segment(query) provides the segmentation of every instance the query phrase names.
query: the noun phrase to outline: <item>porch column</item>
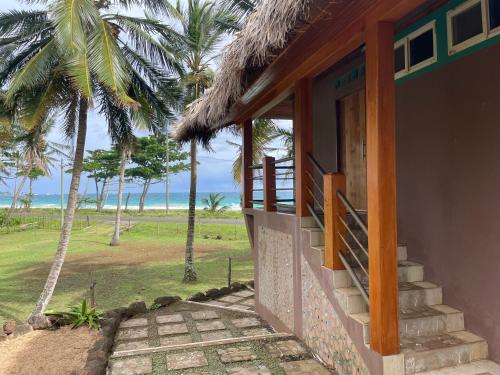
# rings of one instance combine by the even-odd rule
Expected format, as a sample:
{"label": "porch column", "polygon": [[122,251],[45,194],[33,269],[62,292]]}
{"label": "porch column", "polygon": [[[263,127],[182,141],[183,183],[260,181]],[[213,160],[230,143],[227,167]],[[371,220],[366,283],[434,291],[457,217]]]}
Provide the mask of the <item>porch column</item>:
{"label": "porch column", "polygon": [[243,136],[242,143],[242,176],[243,198],[243,208],[253,208],[253,169],[251,168],[253,163],[253,135],[252,120],[246,120],[242,125],[242,132]]}
{"label": "porch column", "polygon": [[367,27],[366,36],[366,73],[367,117],[367,174],[369,253],[370,340],[372,349],[382,355],[390,355],[399,353],[399,318],[396,206],[395,149],[395,95],[394,72],[394,31],[392,23],[378,22]]}
{"label": "porch column", "polygon": [[296,216],[301,217],[311,216],[306,204],[312,205],[312,199],[308,190],[309,188],[312,192],[311,183],[308,176],[309,172],[312,176],[311,164],[308,158],[307,154],[312,152],[313,147],[312,134],[312,82],[310,78],[305,78],[298,81],[295,86],[294,109],[294,117],[293,121],[294,139],[295,165],[295,194]]}
{"label": "porch column", "polygon": [[264,198],[264,210],[267,212],[273,212],[277,211],[276,202],[276,175],[275,158],[267,156],[263,157],[263,176]]}

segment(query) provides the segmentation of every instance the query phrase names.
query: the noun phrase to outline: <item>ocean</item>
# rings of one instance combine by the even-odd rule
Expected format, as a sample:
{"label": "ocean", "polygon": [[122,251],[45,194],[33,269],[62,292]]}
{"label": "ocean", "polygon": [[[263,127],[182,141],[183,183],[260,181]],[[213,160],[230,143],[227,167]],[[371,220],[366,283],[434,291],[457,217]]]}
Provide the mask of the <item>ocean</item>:
{"label": "ocean", "polygon": [[[60,195],[54,194],[34,194],[32,205],[33,208],[60,208]],[[166,200],[164,193],[149,193],[146,199],[145,209],[153,210],[156,209],[165,209]],[[185,192],[174,192],[170,194],[170,209],[188,209],[188,203],[189,193]],[[240,192],[223,192],[223,205],[227,205],[229,210],[240,210]],[[128,208],[132,210],[139,208],[140,193],[131,193],[129,199]],[[116,208],[117,194],[109,193],[104,208],[111,209]],[[7,195],[0,195],[0,208],[10,207],[12,201],[12,197]],[[197,209],[203,209],[204,205],[201,200],[209,196],[210,192],[199,192],[197,195]],[[93,208],[96,204],[89,204],[87,205],[82,205],[82,208]],[[125,201],[128,193],[125,193],[123,197],[123,207],[125,207]],[[95,194],[87,194],[91,199],[95,199]],[[67,202],[67,194],[64,201]]]}

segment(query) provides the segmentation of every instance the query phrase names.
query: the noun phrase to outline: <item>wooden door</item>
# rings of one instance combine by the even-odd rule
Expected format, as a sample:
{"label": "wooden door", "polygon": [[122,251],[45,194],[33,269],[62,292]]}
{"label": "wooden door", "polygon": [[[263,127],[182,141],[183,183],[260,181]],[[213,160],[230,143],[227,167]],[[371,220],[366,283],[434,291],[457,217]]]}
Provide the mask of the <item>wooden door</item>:
{"label": "wooden door", "polygon": [[367,210],[367,172],[366,149],[366,119],[365,90],[362,89],[339,100],[338,107],[339,112],[340,148],[340,155],[339,155],[341,170],[346,176],[346,189],[347,197],[356,210]]}

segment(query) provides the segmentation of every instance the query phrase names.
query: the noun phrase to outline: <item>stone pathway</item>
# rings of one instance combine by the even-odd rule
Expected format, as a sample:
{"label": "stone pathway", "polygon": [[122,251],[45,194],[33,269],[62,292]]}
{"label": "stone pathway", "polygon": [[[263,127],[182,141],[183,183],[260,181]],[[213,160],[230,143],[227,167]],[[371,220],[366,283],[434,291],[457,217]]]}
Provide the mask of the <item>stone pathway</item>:
{"label": "stone pathway", "polygon": [[247,289],[243,289],[243,290],[236,292],[230,294],[215,300],[211,300],[203,303],[215,306],[226,307],[241,310],[251,311],[255,311],[255,306],[254,291]]}
{"label": "stone pathway", "polygon": [[[306,374],[324,375],[333,373],[314,360],[307,348],[292,335],[274,332],[270,326],[253,313],[233,310],[227,308],[188,302],[179,302],[168,307],[137,316],[121,323],[116,339],[114,351],[109,364],[109,375],[136,375],[155,374],[189,375],[217,374],[250,375],[285,374],[293,375]],[[232,302],[226,298],[230,306],[253,299],[253,294],[237,292],[230,296],[241,298]]]}

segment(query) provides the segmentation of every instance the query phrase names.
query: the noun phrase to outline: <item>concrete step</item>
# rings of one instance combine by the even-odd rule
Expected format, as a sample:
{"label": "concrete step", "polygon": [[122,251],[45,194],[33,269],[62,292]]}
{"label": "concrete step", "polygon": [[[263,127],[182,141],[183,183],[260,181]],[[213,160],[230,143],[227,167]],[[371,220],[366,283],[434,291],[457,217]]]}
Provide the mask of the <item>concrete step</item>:
{"label": "concrete step", "polygon": [[[424,266],[418,263],[413,262],[404,260],[399,262],[398,266],[399,282],[412,282],[423,281],[424,273]],[[351,278],[346,270],[341,270],[339,271],[333,271],[334,281],[334,288],[342,288],[355,286]],[[367,278],[363,271],[359,268],[354,268],[354,270],[362,282],[363,283],[367,284]],[[365,268],[368,266],[366,264]]]}
{"label": "concrete step", "polygon": [[468,364],[461,365],[423,372],[418,373],[418,375],[500,375],[500,365],[491,361],[485,360],[481,360],[479,361],[475,361]]}
{"label": "concrete step", "polygon": [[[409,309],[401,311],[400,320],[400,337],[404,338],[413,337],[435,336],[440,334],[460,331],[464,331],[464,317],[462,312],[445,305],[437,305],[429,307],[425,306],[418,309]],[[365,344],[369,344],[370,328],[369,330],[370,320],[369,313],[352,314],[350,317],[363,326],[364,338]]]}
{"label": "concrete step", "polygon": [[401,351],[404,355],[405,369],[405,374],[413,374],[455,366],[466,364],[475,361],[486,359],[488,355],[488,346],[486,341],[480,337],[467,331],[449,333],[433,336],[402,338],[401,343]]}
{"label": "concrete step", "polygon": [[[438,305],[442,304],[442,288],[433,283],[422,281],[410,283],[408,282],[401,282],[399,285],[399,301],[401,310],[416,309],[426,306]],[[335,296],[346,314],[356,314],[368,311],[366,304],[363,299],[359,290],[355,287],[335,288]]]}

